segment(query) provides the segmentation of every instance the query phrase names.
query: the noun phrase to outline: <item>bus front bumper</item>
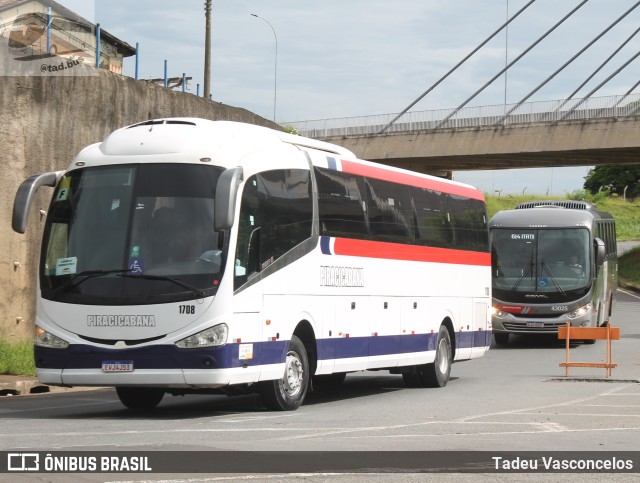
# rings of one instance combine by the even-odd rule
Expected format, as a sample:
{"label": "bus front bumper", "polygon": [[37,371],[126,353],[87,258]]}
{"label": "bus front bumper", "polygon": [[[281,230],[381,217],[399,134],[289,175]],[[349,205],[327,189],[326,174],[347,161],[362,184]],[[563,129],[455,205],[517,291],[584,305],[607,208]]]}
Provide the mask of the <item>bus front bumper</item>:
{"label": "bus front bumper", "polygon": [[[218,388],[236,384],[250,384],[260,380],[261,371],[256,368],[230,368],[228,369],[176,369],[166,370],[142,369],[129,372],[114,372],[106,373],[98,369],[37,369],[37,378],[44,384],[55,386],[81,386],[104,387],[126,386],[139,387],[190,388]],[[270,370],[274,374],[284,374],[284,364]]]}
{"label": "bus front bumper", "polygon": [[525,315],[517,315],[503,312],[501,316],[492,315],[492,327],[494,333],[536,334],[556,334],[559,327],[566,326],[568,321],[572,327],[591,327],[595,325],[595,319],[593,310],[591,308],[575,318],[569,318],[566,313],[560,314],[556,316],[552,314],[544,317],[528,317]]}

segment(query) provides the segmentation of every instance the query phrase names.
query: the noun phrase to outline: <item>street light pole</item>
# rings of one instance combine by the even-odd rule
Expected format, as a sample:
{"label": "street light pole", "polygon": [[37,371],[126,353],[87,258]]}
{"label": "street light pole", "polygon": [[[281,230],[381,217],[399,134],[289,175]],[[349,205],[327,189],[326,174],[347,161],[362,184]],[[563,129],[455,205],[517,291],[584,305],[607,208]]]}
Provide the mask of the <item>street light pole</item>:
{"label": "street light pole", "polygon": [[211,22],[212,0],[205,0],[205,48],[204,71],[204,97],[209,100],[211,93],[211,83],[210,79],[211,71]]}
{"label": "street light pole", "polygon": [[276,122],[276,114],[277,92],[277,70],[278,48],[278,42],[276,32],[271,23],[266,19],[255,14],[251,14],[251,16],[264,20],[270,27],[274,35],[275,41],[275,52],[274,75],[274,98],[273,117],[273,121]]}

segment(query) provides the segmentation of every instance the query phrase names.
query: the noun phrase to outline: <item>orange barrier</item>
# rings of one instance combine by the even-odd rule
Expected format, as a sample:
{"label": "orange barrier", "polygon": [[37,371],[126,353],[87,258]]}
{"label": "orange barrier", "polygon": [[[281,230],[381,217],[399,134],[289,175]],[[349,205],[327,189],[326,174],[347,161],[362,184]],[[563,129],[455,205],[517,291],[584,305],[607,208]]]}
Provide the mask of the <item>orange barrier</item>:
{"label": "orange barrier", "polygon": [[[620,340],[620,330],[616,327],[611,327],[609,323],[604,327],[572,327],[568,321],[565,327],[559,327],[558,334],[558,339],[566,339],[566,362],[560,363],[560,366],[566,368],[565,377],[568,377],[569,367],[594,367],[605,368],[607,373],[608,378],[611,374],[611,369],[617,367],[617,363],[613,363],[611,359],[612,350],[611,345],[611,340]],[[570,341],[573,340],[582,340],[586,339],[595,340],[607,340],[606,355],[606,362],[570,362]]]}

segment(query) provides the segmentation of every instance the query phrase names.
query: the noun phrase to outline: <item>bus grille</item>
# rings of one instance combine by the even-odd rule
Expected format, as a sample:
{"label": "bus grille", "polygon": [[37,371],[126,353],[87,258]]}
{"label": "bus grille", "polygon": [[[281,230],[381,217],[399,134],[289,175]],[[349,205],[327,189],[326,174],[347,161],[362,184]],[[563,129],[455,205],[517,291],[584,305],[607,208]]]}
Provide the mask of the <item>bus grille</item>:
{"label": "bus grille", "polygon": [[537,333],[535,332],[544,333],[548,333],[557,332],[558,328],[567,324],[564,322],[549,322],[535,321],[536,325],[543,325],[538,327],[527,326],[527,322],[504,322],[503,325],[507,331],[518,332]]}

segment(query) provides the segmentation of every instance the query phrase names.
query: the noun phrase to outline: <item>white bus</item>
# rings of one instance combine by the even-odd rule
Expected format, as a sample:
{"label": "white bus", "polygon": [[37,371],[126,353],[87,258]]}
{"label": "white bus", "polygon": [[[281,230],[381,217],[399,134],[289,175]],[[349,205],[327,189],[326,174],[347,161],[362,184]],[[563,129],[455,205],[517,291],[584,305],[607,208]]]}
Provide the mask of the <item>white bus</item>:
{"label": "white bus", "polygon": [[259,392],[266,406],[278,410],[296,410],[313,384],[340,384],[348,371],[385,370],[402,375],[408,386],[445,386],[453,363],[482,356],[490,345],[490,261],[486,209],[482,193],[467,185],[359,160],[350,152],[337,146],[257,126],[231,122],[178,118],[147,121],[117,130],[102,142],[83,149],[65,171],[39,174],[23,182],[16,195],[12,228],[24,233],[32,197],[40,185],[55,187],[45,224],[40,264],[36,322],[35,357],[38,379],[49,385],[115,387],[122,404],[137,411],[154,408],[165,394]]}
{"label": "white bus", "polygon": [[572,326],[597,327],[607,323],[611,314],[617,288],[617,259],[615,219],[608,213],[598,211],[594,205],[583,201],[552,200],[523,202],[514,209],[497,212],[489,223],[492,254],[493,307],[492,324],[496,344],[508,344],[509,334],[554,334],[569,321]]}

